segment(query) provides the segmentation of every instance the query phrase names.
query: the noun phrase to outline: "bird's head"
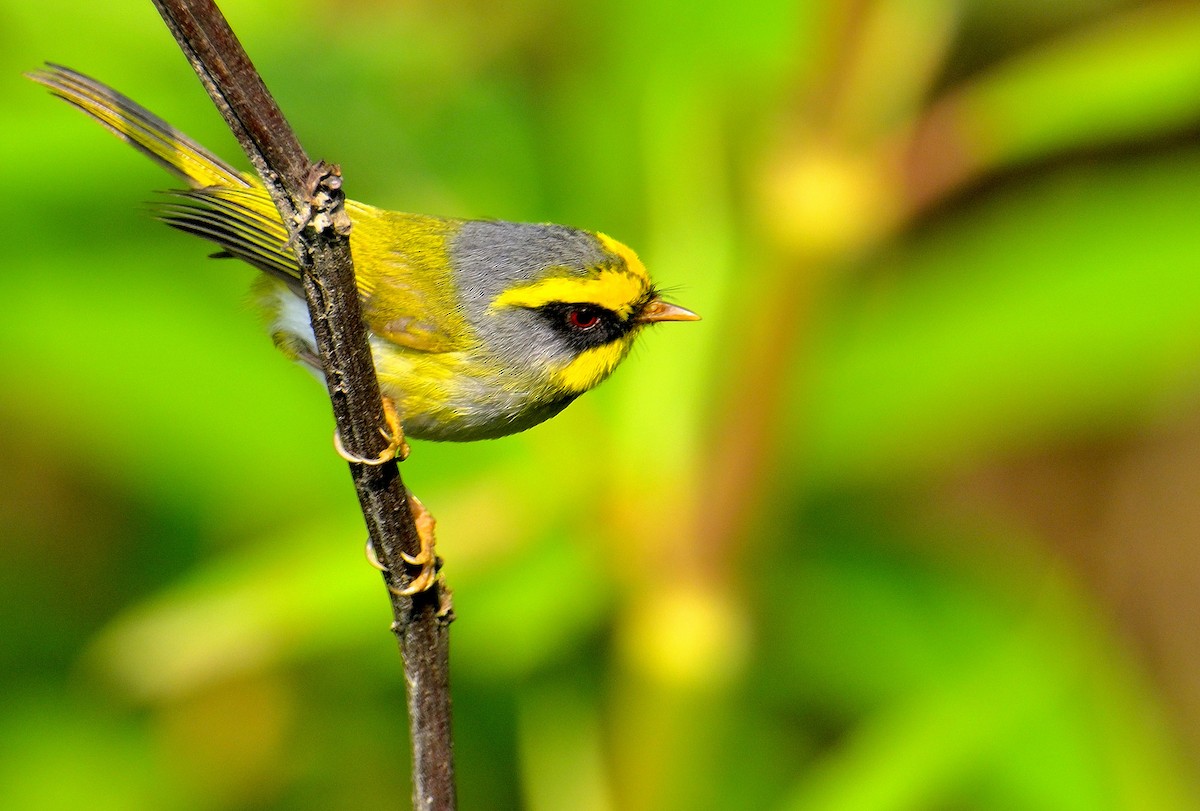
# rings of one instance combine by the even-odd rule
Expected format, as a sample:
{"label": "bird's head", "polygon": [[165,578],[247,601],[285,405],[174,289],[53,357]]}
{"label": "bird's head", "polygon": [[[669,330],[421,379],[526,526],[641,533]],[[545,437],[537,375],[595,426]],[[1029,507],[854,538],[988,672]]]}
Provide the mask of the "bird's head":
{"label": "bird's head", "polygon": [[665,321],[695,321],[700,316],[662,299],[633,250],[607,236],[553,225],[534,225],[497,222],[470,222],[453,238],[451,250],[460,288],[466,291],[467,315],[485,345],[509,367],[540,378],[541,385],[570,398],[590,389],[605,379],[628,353],[640,331],[649,324]]}

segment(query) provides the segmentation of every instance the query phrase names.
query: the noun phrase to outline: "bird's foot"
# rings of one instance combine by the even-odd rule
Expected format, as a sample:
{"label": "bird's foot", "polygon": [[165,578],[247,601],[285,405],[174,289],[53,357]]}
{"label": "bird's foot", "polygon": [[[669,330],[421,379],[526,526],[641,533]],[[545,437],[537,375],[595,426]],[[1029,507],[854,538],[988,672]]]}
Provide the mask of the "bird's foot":
{"label": "bird's foot", "polygon": [[402,462],[407,459],[410,450],[404,436],[395,401],[384,395],[382,402],[387,429],[380,428],[380,432],[388,442],[387,447],[375,458],[360,457],[347,451],[343,444],[339,433],[335,431],[333,439],[335,450],[342,458],[349,462],[373,466],[382,465],[394,459]]}
{"label": "bird's foot", "polygon": [[[398,596],[409,597],[428,590],[435,584],[440,562],[435,553],[436,540],[435,535],[436,521],[415,495],[408,493],[408,502],[420,543],[419,552],[414,556],[400,551],[401,558],[409,565],[420,568],[404,588],[398,589],[389,586],[389,590]],[[365,552],[369,563],[382,572],[389,573],[388,569],[379,559],[377,551],[372,540],[368,538]]]}

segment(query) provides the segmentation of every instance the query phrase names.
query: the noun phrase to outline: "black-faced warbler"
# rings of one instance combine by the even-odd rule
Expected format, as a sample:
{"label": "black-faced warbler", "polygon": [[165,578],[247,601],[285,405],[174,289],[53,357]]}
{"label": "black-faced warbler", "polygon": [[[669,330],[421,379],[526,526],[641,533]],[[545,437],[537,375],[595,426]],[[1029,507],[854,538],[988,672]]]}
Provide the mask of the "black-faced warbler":
{"label": "black-faced warbler", "polygon": [[[498,437],[522,431],[558,413],[575,398],[604,380],[627,354],[643,326],[654,322],[697,320],[696,314],[661,299],[634,251],[606,235],[556,225],[445,218],[387,211],[348,199],[346,209],[352,222],[351,245],[366,325],[382,394],[391,401],[407,436],[434,440],[463,441]],[[28,75],[89,115],[190,185],[156,208],[165,223],[219,244],[223,256],[238,257],[264,272],[256,283],[255,295],[267,315],[273,340],[285,354],[319,372],[320,366],[287,230],[258,179],[240,172],[136,103],[101,83],[58,65]]]}
{"label": "black-faced warbler", "polygon": [[[696,314],[661,299],[634,251],[606,235],[556,225],[445,218],[387,211],[349,200],[344,205],[352,223],[351,248],[374,363],[392,430],[391,453],[369,461],[338,452],[352,461],[374,464],[404,452],[403,435],[434,440],[462,441],[493,438],[519,432],[554,416],[582,393],[602,382],[628,353],[643,327],[654,322],[698,320]],[[156,211],[165,223],[218,244],[223,256],[240,258],[262,271],[254,289],[277,347],[318,374],[322,373],[288,231],[258,178],[235,169],[136,103],[100,82],[58,65],[28,75],[100,122],[119,137],[188,183],[191,189],[172,192]],[[422,556],[407,560],[423,569],[404,594],[427,588],[435,577],[431,518],[414,502],[429,530],[422,533]]]}

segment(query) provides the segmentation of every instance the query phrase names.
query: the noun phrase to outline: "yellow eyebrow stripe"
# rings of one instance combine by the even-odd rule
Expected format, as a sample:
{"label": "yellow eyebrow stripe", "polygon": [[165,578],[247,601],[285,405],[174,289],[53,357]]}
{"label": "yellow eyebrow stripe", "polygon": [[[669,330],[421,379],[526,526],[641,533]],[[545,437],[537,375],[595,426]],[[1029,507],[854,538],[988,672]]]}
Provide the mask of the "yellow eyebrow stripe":
{"label": "yellow eyebrow stripe", "polygon": [[650,285],[649,276],[643,264],[635,252],[627,246],[603,233],[597,233],[596,237],[607,250],[622,259],[630,272],[642,280],[647,289]]}
{"label": "yellow eyebrow stripe", "polygon": [[629,316],[634,306],[645,295],[647,285],[644,279],[623,268],[602,270],[598,276],[589,278],[560,277],[550,278],[506,291],[494,299],[490,306],[492,310],[508,307],[536,308],[555,302],[564,302],[597,305],[625,317]]}

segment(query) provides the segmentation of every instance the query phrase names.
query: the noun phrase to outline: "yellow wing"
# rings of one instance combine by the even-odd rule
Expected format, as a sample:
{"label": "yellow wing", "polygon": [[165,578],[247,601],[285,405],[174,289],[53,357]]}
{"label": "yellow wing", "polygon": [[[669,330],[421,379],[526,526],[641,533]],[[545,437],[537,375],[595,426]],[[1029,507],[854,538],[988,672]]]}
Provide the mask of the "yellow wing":
{"label": "yellow wing", "polygon": [[[216,243],[223,249],[216,257],[236,257],[285,282],[297,295],[301,295],[299,266],[288,244],[289,236],[270,197],[255,176],[242,173],[157,116],[105,84],[63,66],[48,64],[47,68],[26,75],[79,109],[192,187],[167,192],[168,199],[156,206],[156,215],[168,225]],[[347,211],[353,223],[351,241],[367,325],[372,331],[402,347],[421,352],[453,351],[464,336],[457,313],[446,263],[446,239],[459,226],[459,221],[385,211],[347,200]]]}
{"label": "yellow wing", "polygon": [[170,192],[171,199],[157,207],[159,217],[172,226],[217,243],[228,253],[296,286],[300,272],[294,257],[286,247],[288,235],[270,198],[255,177],[243,174],[188,137],[132,100],[100,82],[62,66],[48,64],[47,69],[30,73],[29,77],[95,119],[120,138],[190,185],[192,190]]}

